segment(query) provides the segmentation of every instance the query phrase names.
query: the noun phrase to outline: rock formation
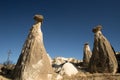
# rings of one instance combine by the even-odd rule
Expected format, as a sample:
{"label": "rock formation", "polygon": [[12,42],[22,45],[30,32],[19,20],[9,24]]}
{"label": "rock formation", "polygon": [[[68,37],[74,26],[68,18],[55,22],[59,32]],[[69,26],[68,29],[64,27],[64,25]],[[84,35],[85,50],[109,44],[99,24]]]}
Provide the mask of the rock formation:
{"label": "rock formation", "polygon": [[41,29],[42,19],[43,21],[43,16],[41,15],[35,15],[34,18],[36,22],[35,23],[32,28],[31,28],[27,39],[25,43],[24,44],[23,48],[21,52],[21,54],[16,65],[14,70],[13,75],[14,80],[51,80],[51,78],[50,78],[52,74],[53,70],[52,72],[52,67],[50,63],[50,59],[49,59],[46,51],[44,47],[43,41],[43,37]]}
{"label": "rock formation", "polygon": [[61,57],[57,57],[52,60],[52,64],[54,72],[58,73],[59,72],[60,72],[63,65],[68,62],[73,64],[76,68],[80,67],[80,63],[81,64],[84,62],[82,60],[78,60],[74,58],[67,58]]}
{"label": "rock formation", "polygon": [[80,60],[78,60],[74,58],[69,58],[61,57],[57,57],[53,59],[52,64],[55,64],[60,65],[66,62],[69,62],[74,64],[78,64],[84,61]]}
{"label": "rock formation", "polygon": [[120,52],[116,52],[116,56],[118,63],[118,71],[120,74]]}
{"label": "rock formation", "polygon": [[83,61],[83,65],[84,67],[88,67],[88,66],[92,53],[91,51],[88,43],[85,43],[84,46],[84,50]]}
{"label": "rock formation", "polygon": [[61,75],[65,75],[64,74],[69,76],[76,75],[78,73],[78,69],[77,71],[76,67],[73,67],[75,66],[71,63],[68,62],[66,63],[62,66],[62,68],[60,72]]}
{"label": "rock formation", "polygon": [[[70,76],[75,75],[79,72],[78,71],[77,69],[81,67],[80,66],[79,64],[83,62],[83,61],[78,60],[73,58],[67,58],[61,57],[58,57],[54,58],[52,63],[53,69],[56,74],[58,74],[55,80],[62,80],[62,77],[65,76]],[[78,65],[76,65],[77,63]]]}
{"label": "rock formation", "polygon": [[108,40],[104,37],[101,31],[102,27],[102,26],[99,25],[93,29],[94,37],[94,44],[92,54],[90,61],[89,67],[89,71],[92,73],[98,72],[99,73],[116,73],[118,66],[117,59],[116,61],[115,53],[111,45]]}

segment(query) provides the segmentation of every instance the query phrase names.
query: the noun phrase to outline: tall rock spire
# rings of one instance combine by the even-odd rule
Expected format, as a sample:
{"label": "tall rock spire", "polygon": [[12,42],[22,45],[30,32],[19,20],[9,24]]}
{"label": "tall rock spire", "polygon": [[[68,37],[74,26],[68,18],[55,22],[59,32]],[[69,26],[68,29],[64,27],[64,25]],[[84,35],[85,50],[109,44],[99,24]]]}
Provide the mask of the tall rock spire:
{"label": "tall rock spire", "polygon": [[84,51],[83,58],[83,65],[84,67],[88,67],[88,66],[92,53],[91,51],[88,43],[86,43],[84,44],[84,48],[83,53]]}
{"label": "tall rock spire", "polygon": [[52,76],[52,67],[50,63],[50,61],[48,57],[47,53],[44,47],[43,41],[43,37],[41,29],[41,24],[43,20],[43,16],[41,15],[35,15],[34,18],[36,22],[35,23],[32,28],[31,28],[28,36],[25,42],[22,50],[17,63],[14,70],[13,74],[14,80],[51,80],[50,77],[51,74]]}
{"label": "tall rock spire", "polygon": [[96,73],[94,72],[103,73],[116,73],[118,66],[118,65],[115,55],[114,51],[111,45],[108,40],[104,37],[101,31],[102,27],[103,26],[99,25],[93,29],[94,35],[94,44],[92,54],[90,61],[89,68],[88,68],[91,73]]}

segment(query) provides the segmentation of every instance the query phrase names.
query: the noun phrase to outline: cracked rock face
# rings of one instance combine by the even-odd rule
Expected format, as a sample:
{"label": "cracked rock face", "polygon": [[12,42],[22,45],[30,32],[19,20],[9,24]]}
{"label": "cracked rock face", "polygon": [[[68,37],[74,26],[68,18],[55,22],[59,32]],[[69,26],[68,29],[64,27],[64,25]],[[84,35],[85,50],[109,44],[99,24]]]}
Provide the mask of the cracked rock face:
{"label": "cracked rock face", "polygon": [[46,51],[44,47],[43,41],[43,37],[41,29],[41,23],[43,19],[43,16],[41,15],[35,15],[34,20],[35,18],[36,22],[30,30],[29,34],[26,41],[25,42],[19,58],[14,70],[13,74],[14,80],[51,80],[51,78],[50,78],[52,74],[53,73],[51,64],[50,63],[50,59],[49,59]]}
{"label": "cracked rock face", "polygon": [[84,46],[84,50],[83,61],[83,65],[84,67],[88,67],[88,66],[92,53],[91,51],[88,43],[85,43]]}
{"label": "cracked rock face", "polygon": [[116,61],[115,53],[111,45],[108,40],[104,37],[101,31],[102,27],[100,25],[98,26],[97,27],[93,29],[94,35],[94,44],[92,54],[89,65],[89,68],[88,68],[91,73],[98,73],[96,72],[101,73],[116,73],[118,66],[117,59]]}

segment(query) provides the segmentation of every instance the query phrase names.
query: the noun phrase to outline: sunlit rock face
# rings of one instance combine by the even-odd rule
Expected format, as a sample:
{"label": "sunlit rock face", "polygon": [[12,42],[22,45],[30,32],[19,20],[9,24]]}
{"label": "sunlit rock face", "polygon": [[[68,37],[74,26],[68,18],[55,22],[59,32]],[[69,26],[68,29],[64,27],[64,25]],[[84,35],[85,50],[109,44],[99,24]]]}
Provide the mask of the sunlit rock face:
{"label": "sunlit rock face", "polygon": [[86,43],[84,44],[84,48],[83,53],[84,51],[83,58],[83,65],[84,67],[88,67],[88,66],[92,53],[91,51],[88,43]]}
{"label": "sunlit rock face", "polygon": [[43,41],[43,37],[41,29],[42,19],[43,21],[43,16],[41,15],[35,15],[34,18],[36,22],[35,23],[30,30],[29,34],[26,41],[25,42],[23,48],[21,52],[21,54],[15,67],[13,75],[14,80],[51,80],[51,76],[53,71],[52,72],[52,67],[50,63],[50,59],[49,59],[45,49],[44,46]]}
{"label": "sunlit rock face", "polygon": [[[75,75],[79,72],[78,71],[77,69],[81,67],[80,66],[79,64],[83,62],[82,60],[78,60],[74,58],[67,58],[61,57],[57,57],[53,59],[52,63],[53,69],[56,74],[58,74],[57,78],[54,80],[63,80],[61,78],[63,78],[61,77],[65,75],[70,76]],[[59,78],[60,78],[60,79],[59,79]]]}
{"label": "sunlit rock face", "polygon": [[79,67],[80,65],[79,64],[83,62],[82,60],[78,60],[74,58],[67,58],[61,57],[57,57],[52,60],[52,64],[54,72],[58,73],[59,72],[60,72],[63,65],[68,62],[73,64],[75,67]]}
{"label": "sunlit rock face", "polygon": [[94,44],[92,54],[90,61],[89,67],[89,71],[92,73],[97,73],[95,72],[104,73],[116,73],[118,66],[117,59],[116,61],[115,53],[111,45],[108,40],[104,37],[101,31],[102,27],[102,26],[99,25],[93,29],[94,35]]}
{"label": "sunlit rock face", "polygon": [[79,72],[78,71],[75,66],[71,63],[68,62],[64,64],[61,69],[60,74],[63,75],[65,75],[63,74],[70,76],[75,75]]}

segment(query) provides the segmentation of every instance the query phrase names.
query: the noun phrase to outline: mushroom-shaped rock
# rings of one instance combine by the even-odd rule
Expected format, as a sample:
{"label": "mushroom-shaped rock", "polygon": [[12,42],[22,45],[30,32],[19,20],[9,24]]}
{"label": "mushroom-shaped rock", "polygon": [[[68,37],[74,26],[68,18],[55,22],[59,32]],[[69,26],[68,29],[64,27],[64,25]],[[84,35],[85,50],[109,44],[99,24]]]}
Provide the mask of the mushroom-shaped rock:
{"label": "mushroom-shaped rock", "polygon": [[83,65],[84,67],[88,67],[88,66],[92,53],[91,51],[88,43],[86,43],[84,44],[84,48],[83,53],[84,51],[83,60]]}
{"label": "mushroom-shaped rock", "polygon": [[98,27],[93,28],[92,32],[95,33],[96,33],[102,30],[102,26],[100,25],[96,26]]}
{"label": "mushroom-shaped rock", "polygon": [[14,80],[51,80],[50,76],[51,76],[53,71],[52,70],[52,65],[50,64],[50,60],[44,47],[43,41],[43,37],[41,29],[41,23],[43,18],[40,14],[40,17],[39,15],[35,15],[34,19],[38,21],[38,22],[34,24],[32,28],[31,28],[28,36],[25,42],[22,50],[17,63],[14,70],[13,75]]}
{"label": "mushroom-shaped rock", "polygon": [[97,26],[97,27],[93,29],[94,35],[94,44],[92,54],[89,65],[89,68],[88,68],[91,73],[97,73],[95,72],[102,73],[116,73],[118,66],[117,59],[116,61],[115,53],[111,45],[108,40],[104,37],[101,31],[102,27],[103,26],[98,25],[100,26]]}
{"label": "mushroom-shaped rock", "polygon": [[35,15],[34,17],[35,21],[40,22],[42,22],[44,18],[43,17],[42,15]]}

